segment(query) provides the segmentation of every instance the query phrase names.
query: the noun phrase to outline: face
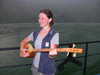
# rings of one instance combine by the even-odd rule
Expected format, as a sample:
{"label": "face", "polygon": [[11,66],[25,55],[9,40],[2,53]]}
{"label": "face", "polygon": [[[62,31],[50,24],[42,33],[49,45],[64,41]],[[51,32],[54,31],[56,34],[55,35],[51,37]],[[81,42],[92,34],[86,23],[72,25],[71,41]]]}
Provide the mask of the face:
{"label": "face", "polygon": [[40,13],[39,16],[38,23],[39,21],[40,27],[44,27],[49,26],[50,21],[51,23],[51,18],[49,19],[44,13]]}

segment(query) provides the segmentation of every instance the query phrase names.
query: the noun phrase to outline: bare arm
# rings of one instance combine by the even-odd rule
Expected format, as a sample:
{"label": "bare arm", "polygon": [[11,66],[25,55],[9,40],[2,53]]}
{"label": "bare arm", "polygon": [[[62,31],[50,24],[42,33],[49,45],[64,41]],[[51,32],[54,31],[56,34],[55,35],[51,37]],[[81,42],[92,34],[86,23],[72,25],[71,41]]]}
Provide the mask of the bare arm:
{"label": "bare arm", "polygon": [[22,53],[23,57],[26,57],[30,55],[28,54],[30,53],[24,52],[28,50],[24,48],[25,44],[31,40],[27,37],[21,42],[20,46],[20,50]]}
{"label": "bare arm", "polygon": [[[56,49],[52,50],[49,52],[49,58],[52,59],[56,57],[57,53]],[[57,44],[51,44],[51,48],[56,48],[57,46]]]}

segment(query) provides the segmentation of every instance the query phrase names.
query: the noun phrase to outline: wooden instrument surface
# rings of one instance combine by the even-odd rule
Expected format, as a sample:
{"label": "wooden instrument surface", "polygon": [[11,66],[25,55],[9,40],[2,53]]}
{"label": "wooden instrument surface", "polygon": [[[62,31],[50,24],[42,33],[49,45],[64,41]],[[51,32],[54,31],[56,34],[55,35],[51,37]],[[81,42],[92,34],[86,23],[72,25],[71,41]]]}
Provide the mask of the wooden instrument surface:
{"label": "wooden instrument surface", "polygon": [[[28,49],[27,53],[29,53],[31,55],[26,58],[30,58],[35,56],[35,52],[49,52],[49,51],[54,49],[49,48],[51,49],[34,49],[32,45],[28,43],[29,44],[26,44],[24,48]],[[66,52],[70,53],[69,52],[77,54],[75,53],[82,53],[83,51],[83,49],[79,48],[74,48],[75,46],[75,44],[73,48],[54,48],[58,51],[56,52]],[[23,57],[22,53],[20,51],[20,57]]]}

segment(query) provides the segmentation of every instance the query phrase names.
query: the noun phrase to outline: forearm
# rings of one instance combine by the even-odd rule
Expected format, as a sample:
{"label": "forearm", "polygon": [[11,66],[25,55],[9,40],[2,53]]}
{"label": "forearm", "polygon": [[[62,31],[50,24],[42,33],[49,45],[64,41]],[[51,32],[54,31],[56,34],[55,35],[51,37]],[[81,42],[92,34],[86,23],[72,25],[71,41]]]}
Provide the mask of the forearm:
{"label": "forearm", "polygon": [[31,40],[27,37],[20,43],[20,50],[23,51],[25,44]]}
{"label": "forearm", "polygon": [[21,42],[20,46],[20,50],[22,54],[22,57],[28,57],[29,55],[29,53],[25,52],[28,50],[24,48],[26,43],[30,41],[31,40],[27,37]]}
{"label": "forearm", "polygon": [[20,48],[21,52],[22,52],[26,43],[23,41],[20,43]]}

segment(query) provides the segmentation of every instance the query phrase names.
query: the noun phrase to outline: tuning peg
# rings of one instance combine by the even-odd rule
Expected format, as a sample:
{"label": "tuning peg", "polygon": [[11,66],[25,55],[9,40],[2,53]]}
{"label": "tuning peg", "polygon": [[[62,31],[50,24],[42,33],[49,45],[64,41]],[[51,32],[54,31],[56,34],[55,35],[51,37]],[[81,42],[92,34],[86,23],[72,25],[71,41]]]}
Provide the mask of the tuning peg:
{"label": "tuning peg", "polygon": [[[73,57],[76,57],[76,53],[75,54],[74,52]],[[74,49],[75,45],[74,43],[73,45],[73,49]],[[68,51],[67,56],[68,58],[69,53]],[[72,50],[72,51],[73,51],[74,50]]]}
{"label": "tuning peg", "polygon": [[75,46],[75,44],[73,44],[73,49]]}
{"label": "tuning peg", "polygon": [[68,51],[67,56],[68,58],[69,53]]}
{"label": "tuning peg", "polygon": [[[73,57],[76,57],[76,51],[73,55]],[[73,48],[75,48],[75,44],[73,44]]]}
{"label": "tuning peg", "polygon": [[76,51],[73,55],[73,57],[76,57]]}

